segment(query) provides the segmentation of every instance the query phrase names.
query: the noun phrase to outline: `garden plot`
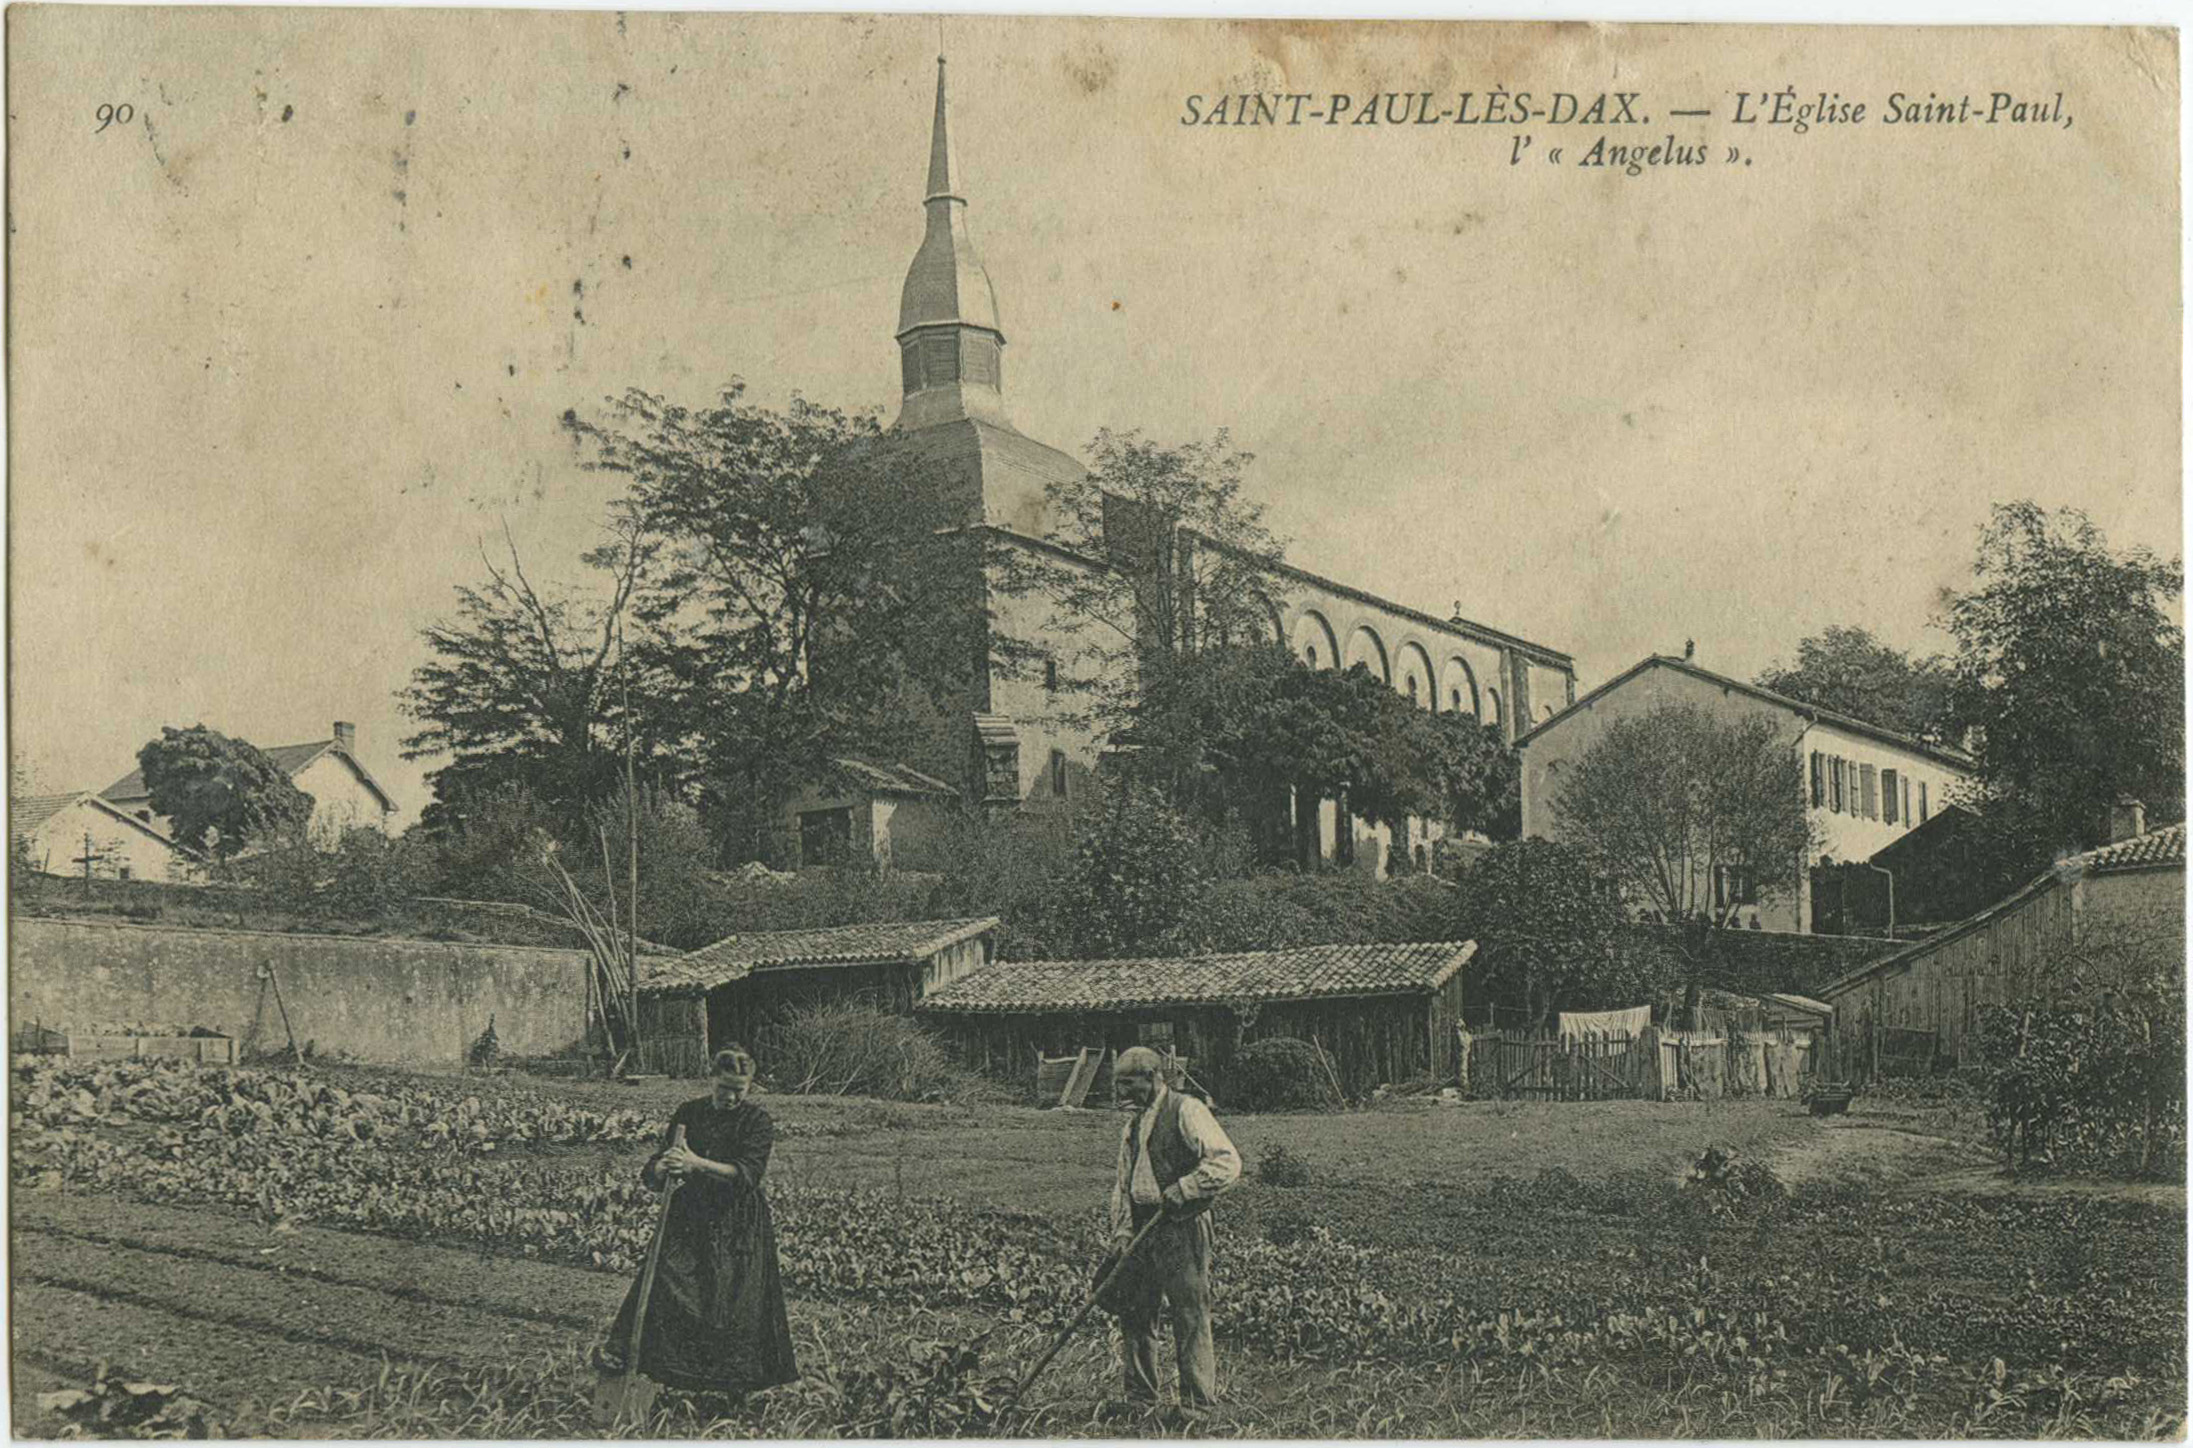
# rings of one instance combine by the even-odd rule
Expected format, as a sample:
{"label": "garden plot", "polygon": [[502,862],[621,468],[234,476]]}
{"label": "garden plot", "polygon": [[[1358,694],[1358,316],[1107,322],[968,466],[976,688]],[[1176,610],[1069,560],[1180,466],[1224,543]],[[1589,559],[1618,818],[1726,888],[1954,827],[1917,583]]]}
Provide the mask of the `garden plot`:
{"label": "garden plot", "polygon": [[[2134,1202],[1888,1195],[1849,1185],[1789,1193],[1752,1159],[1741,1195],[1678,1191],[1664,1166],[1682,1118],[1628,1116],[1568,1137],[1627,1130],[1632,1146],[1599,1168],[1442,1180],[1461,1152],[1441,1140],[1414,1155],[1388,1151],[1384,1117],[1238,1119],[1249,1158],[1282,1144],[1318,1169],[1304,1188],[1247,1180],[1221,1221],[1218,1327],[1230,1396],[1212,1431],[1262,1436],[1697,1433],[1723,1436],[2077,1432],[2136,1437],[2176,1431],[2184,1416],[2184,1215]],[[37,1382],[72,1381],[98,1351],[210,1401],[234,1432],[507,1436],[586,1434],[581,1356],[624,1287],[652,1214],[635,1178],[656,1126],[514,1087],[482,1094],[460,1133],[387,1113],[456,1117],[467,1098],[427,1079],[367,1093],[272,1073],[17,1064],[17,1353]],[[786,1172],[773,1191],[804,1379],[719,1421],[679,1399],[656,1429],[730,1434],[1141,1435],[1162,1425],[1104,1422],[1094,1410],[1113,1382],[1101,1334],[1077,1341],[1020,1412],[1004,1412],[999,1389],[1080,1302],[1117,1120],[997,1109],[989,1122],[1010,1157],[984,1156],[984,1110],[906,1113],[778,1101]],[[948,1191],[896,1190],[882,1173],[898,1136],[956,1157]],[[1436,1111],[1410,1122],[1426,1141],[1503,1121],[1493,1112]],[[1050,1205],[1025,1210],[1014,1162],[1056,1158]],[[865,1185],[826,1185],[797,1166],[873,1156]],[[1760,1116],[1759,1141],[1780,1140],[1788,1121]],[[1351,1123],[1377,1146],[1349,1155]],[[1672,1133],[1642,1150],[1640,1126]]]}

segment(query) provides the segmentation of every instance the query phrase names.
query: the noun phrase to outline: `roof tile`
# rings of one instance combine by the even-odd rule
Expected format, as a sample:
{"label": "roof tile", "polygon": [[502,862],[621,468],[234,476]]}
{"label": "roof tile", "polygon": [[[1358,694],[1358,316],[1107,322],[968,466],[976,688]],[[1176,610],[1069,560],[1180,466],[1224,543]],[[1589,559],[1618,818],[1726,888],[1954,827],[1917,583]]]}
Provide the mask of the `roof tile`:
{"label": "roof tile", "polygon": [[1443,986],[1476,951],[1473,942],[1309,946],[1283,950],[1172,958],[1081,961],[998,962],[982,968],[923,1001],[918,1009],[943,1013],[1040,1013],[1202,1003],[1298,1000],[1327,997],[1424,992]]}
{"label": "roof tile", "polygon": [[2186,825],[2181,822],[2089,851],[2077,857],[2078,862],[2089,870],[2140,868],[2172,864],[2184,865],[2186,857]]}
{"label": "roof tile", "polygon": [[703,991],[750,976],[755,970],[866,964],[920,959],[997,929],[997,917],[980,918],[863,924],[735,935],[648,970],[640,988],[643,994],[679,994]]}

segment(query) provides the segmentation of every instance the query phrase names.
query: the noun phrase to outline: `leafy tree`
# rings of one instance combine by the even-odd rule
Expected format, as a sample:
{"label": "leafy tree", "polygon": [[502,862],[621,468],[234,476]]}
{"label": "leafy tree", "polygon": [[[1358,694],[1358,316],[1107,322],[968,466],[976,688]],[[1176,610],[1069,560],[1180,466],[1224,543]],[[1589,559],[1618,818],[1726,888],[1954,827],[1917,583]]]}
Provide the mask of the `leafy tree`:
{"label": "leafy tree", "polygon": [[1406,700],[1359,665],[1345,671],[1306,668],[1275,643],[1207,647],[1176,659],[1131,705],[1122,738],[1133,745],[1130,768],[1140,780],[1215,823],[1240,817],[1269,859],[1308,849],[1309,841],[1289,841],[1286,826],[1289,791],[1300,801],[1344,798],[1352,814],[1400,828],[1411,817],[1444,820],[1464,829],[1513,834],[1520,820],[1516,762],[1495,731],[1462,716],[1435,715]]}
{"label": "leafy tree", "polygon": [[610,538],[583,560],[607,580],[600,597],[544,593],[531,582],[507,533],[508,563],[501,566],[483,554],[485,585],[457,587],[457,612],[422,632],[433,657],[417,668],[400,696],[404,711],[422,726],[404,740],[404,758],[449,757],[428,776],[435,795],[420,821],[432,833],[461,829],[461,818],[514,789],[550,813],[564,834],[578,830],[588,809],[623,788],[626,729],[645,735],[643,765],[651,782],[665,783],[671,759],[652,729],[622,712],[625,697],[649,698],[657,681],[630,677],[619,645],[631,600],[656,547],[635,517],[623,512],[613,519]]}
{"label": "leafy tree", "polygon": [[216,857],[229,858],[255,843],[270,841],[289,831],[303,832],[310,820],[314,804],[262,750],[199,724],[187,729],[163,727],[159,738],[146,742],[137,757],[154,812],[170,819],[176,838],[208,848]]}
{"label": "leafy tree", "polygon": [[1661,955],[1621,948],[1625,914],[1613,882],[1600,873],[1587,849],[1568,843],[1532,838],[1500,843],[1473,863],[1460,877],[1454,923],[1458,938],[1476,941],[1479,952],[1470,970],[1473,992],[1523,1011],[1536,1024],[1558,1009],[1622,1008],[1653,998],[1666,984]]}
{"label": "leafy tree", "polygon": [[2050,513],[2029,501],[1997,505],[1979,541],[1973,588],[1945,595],[1945,623],[1956,642],[1954,714],[1960,725],[1975,726],[1980,787],[1971,801],[1989,821],[1999,878],[2013,881],[2043,868],[2056,853],[2105,841],[2109,807],[2123,795],[2142,799],[2159,821],[2183,817],[2185,635],[2167,608],[2183,592],[2183,565],[2140,548],[2116,552],[2086,514],[2072,508]]}
{"label": "leafy tree", "polygon": [[1087,562],[1044,564],[1030,576],[1052,599],[1051,631],[1069,640],[1076,667],[1067,674],[1093,693],[1089,712],[1105,727],[1123,728],[1144,692],[1166,688],[1172,669],[1206,647],[1273,639],[1276,625],[1270,595],[1283,547],[1262,522],[1262,508],[1242,497],[1242,477],[1253,456],[1235,450],[1223,429],[1209,441],[1163,446],[1134,431],[1119,433],[1101,430],[1088,448],[1092,464],[1085,476],[1046,490],[1053,524],[1049,539]]}
{"label": "leafy tree", "polygon": [[909,759],[949,778],[968,775],[963,721],[975,705],[970,691],[986,664],[1017,665],[1031,650],[996,629],[990,600],[1019,588],[1016,555],[969,522],[966,499],[950,477],[885,435],[876,419],[796,400],[783,412],[748,403],[736,383],[705,409],[689,409],[636,389],[609,400],[598,420],[567,412],[564,425],[586,452],[586,466],[626,481],[632,513],[659,549],[634,598],[642,652],[667,729],[699,755],[702,805],[731,859],[764,857],[783,803],[803,782],[830,778],[839,759],[873,753]]}
{"label": "leafy tree", "polygon": [[1940,738],[1949,711],[1953,681],[1948,665],[1938,657],[1916,657],[1888,645],[1863,628],[1835,624],[1800,642],[1794,665],[1775,664],[1755,679],[1760,687],[1921,739]]}
{"label": "leafy tree", "polygon": [[1058,882],[1051,944],[1071,958],[1112,958],[1178,954],[1192,948],[1199,903],[1210,883],[1209,842],[1205,834],[1156,793],[1132,787],[1112,790],[1081,832]]}
{"label": "leafy tree", "polygon": [[1762,714],[1723,721],[1695,705],[1670,703],[1615,723],[1559,783],[1554,809],[1563,837],[1582,845],[1638,906],[1669,921],[1729,923],[1735,916],[1737,890],[1717,904],[1718,872],[1733,871],[1753,885],[1762,899],[1797,890],[1801,865],[1811,855],[1815,829],[1807,810],[1802,759],[1781,726]]}
{"label": "leafy tree", "polygon": [[1475,716],[1451,712],[1428,714],[1416,711],[1428,723],[1433,749],[1433,780],[1439,804],[1431,813],[1458,830],[1479,832],[1496,841],[1513,840],[1520,835],[1520,765],[1515,751],[1506,744],[1498,726],[1479,721]]}

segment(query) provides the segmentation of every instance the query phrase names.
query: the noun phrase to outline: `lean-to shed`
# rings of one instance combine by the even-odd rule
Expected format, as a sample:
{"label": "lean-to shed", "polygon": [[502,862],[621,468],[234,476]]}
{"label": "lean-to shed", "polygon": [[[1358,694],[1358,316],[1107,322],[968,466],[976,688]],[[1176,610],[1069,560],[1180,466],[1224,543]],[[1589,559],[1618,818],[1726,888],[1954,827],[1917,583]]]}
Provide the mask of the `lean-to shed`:
{"label": "lean-to shed", "polygon": [[1861,1079],[1889,1070],[1888,1057],[1919,1054],[1911,1039],[1923,1040],[1928,1063],[1976,1063],[1980,1007],[2056,995],[2076,982],[2097,996],[2113,972],[2184,967],[2186,827],[2183,823],[2140,833],[2063,860],[2011,896],[1958,924],[1844,975],[1815,993],[1835,1010],[1835,1032],[1849,1073]]}
{"label": "lean-to shed", "polygon": [[907,1012],[927,996],[976,970],[993,956],[998,919],[984,918],[867,924],[736,935],[667,962],[642,962],[645,976],[640,987],[640,1055],[643,1070],[674,1075],[706,1075],[712,1050],[733,1040],[757,1048],[768,1026],[790,1007],[832,999],[865,999],[893,1012]]}
{"label": "lean-to shed", "polygon": [[1473,942],[1320,946],[1179,958],[993,963],[925,999],[916,1011],[956,1040],[972,1065],[1016,1077],[1038,1056],[1056,1056],[1091,1046],[1116,1050],[1139,1044],[1168,1048],[1191,1059],[1197,1077],[1216,1082],[1242,1044],[1287,1035],[1321,1044],[1349,1094],[1364,1093],[1381,1083],[1455,1074],[1463,969],[1476,950]]}

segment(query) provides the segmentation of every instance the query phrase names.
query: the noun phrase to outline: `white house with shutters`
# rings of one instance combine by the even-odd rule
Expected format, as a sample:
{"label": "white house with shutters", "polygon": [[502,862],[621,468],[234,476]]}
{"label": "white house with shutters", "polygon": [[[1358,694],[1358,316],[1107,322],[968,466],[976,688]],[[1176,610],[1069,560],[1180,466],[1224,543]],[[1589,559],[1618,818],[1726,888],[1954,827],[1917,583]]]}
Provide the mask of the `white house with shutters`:
{"label": "white house with shutters", "polygon": [[1809,859],[1792,863],[1796,889],[1761,893],[1756,882],[1733,875],[1716,883],[1716,899],[1736,904],[1738,921],[1768,930],[1812,931],[1812,866],[1864,861],[1945,806],[1954,790],[1972,778],[1973,763],[1969,755],[1707,671],[1689,660],[1655,654],[1578,699],[1517,741],[1521,762],[1522,831],[1527,837],[1560,838],[1556,806],[1564,774],[1619,720],[1638,716],[1666,703],[1695,704],[1726,720],[1762,714],[1781,723],[1805,767],[1805,790],[1821,843]]}

